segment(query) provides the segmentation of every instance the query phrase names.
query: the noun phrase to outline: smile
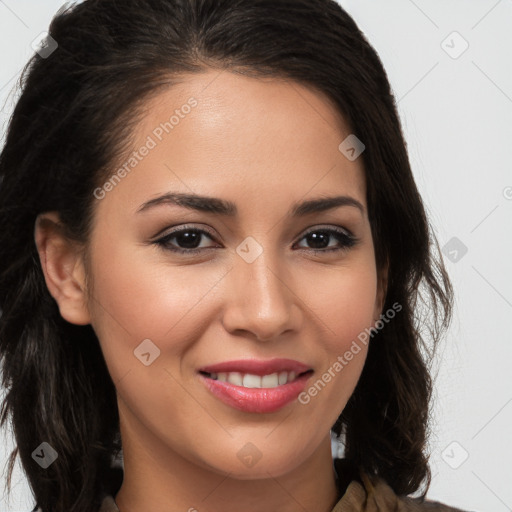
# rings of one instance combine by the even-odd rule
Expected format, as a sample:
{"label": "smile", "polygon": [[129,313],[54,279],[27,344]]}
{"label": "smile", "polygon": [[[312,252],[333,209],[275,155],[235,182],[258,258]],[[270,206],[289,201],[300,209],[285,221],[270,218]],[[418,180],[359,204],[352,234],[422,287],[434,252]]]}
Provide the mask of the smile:
{"label": "smile", "polygon": [[239,372],[225,372],[205,374],[211,379],[229,383],[247,388],[274,388],[286,384],[295,380],[297,374],[293,371],[289,372],[283,371],[284,372],[274,373],[262,376],[251,374],[249,373],[243,374]]}
{"label": "smile", "polygon": [[276,359],[268,361],[260,361],[252,359],[226,362],[202,368],[198,372],[200,380],[214,396],[228,406],[245,412],[256,413],[269,413],[278,411],[295,400],[304,389],[314,370],[306,365],[290,359]]}

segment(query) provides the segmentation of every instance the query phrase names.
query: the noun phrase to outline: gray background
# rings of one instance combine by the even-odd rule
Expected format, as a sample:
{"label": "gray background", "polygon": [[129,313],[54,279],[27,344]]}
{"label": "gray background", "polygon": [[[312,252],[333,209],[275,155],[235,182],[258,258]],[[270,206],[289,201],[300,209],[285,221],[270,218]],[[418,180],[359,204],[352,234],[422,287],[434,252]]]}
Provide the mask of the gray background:
{"label": "gray background", "polygon": [[[441,245],[445,247],[447,267],[456,290],[456,306],[453,324],[439,352],[436,368],[436,398],[430,442],[433,480],[428,497],[471,510],[501,512],[512,510],[512,444],[510,433],[512,414],[512,381],[509,367],[512,361],[512,341],[507,323],[512,317],[511,227],[512,207],[512,72],[512,0],[345,0],[340,2],[355,19],[383,60],[397,99],[414,173]],[[11,91],[21,69],[32,53],[31,43],[46,27],[63,1],[0,0],[0,41],[1,53],[0,80],[0,134],[2,138],[17,95]],[[4,430],[0,451],[1,472],[0,510],[8,512],[30,511],[32,507],[32,495],[18,463],[13,479],[13,495],[6,503],[5,481],[7,456],[14,446],[11,433]]]}

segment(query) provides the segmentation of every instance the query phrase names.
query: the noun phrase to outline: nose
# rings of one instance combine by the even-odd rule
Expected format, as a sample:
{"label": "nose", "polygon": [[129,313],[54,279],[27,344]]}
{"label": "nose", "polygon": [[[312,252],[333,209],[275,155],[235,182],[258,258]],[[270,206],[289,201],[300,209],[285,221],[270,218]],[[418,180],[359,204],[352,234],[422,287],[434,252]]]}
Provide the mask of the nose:
{"label": "nose", "polygon": [[224,328],[233,335],[243,335],[248,332],[259,341],[268,341],[275,340],[288,331],[299,331],[302,319],[301,302],[296,290],[294,290],[289,273],[285,273],[274,263],[271,268],[269,259],[264,256],[265,252],[252,263],[248,263],[238,256],[235,261],[235,268],[227,275],[226,290],[226,306],[224,310],[223,321]]}

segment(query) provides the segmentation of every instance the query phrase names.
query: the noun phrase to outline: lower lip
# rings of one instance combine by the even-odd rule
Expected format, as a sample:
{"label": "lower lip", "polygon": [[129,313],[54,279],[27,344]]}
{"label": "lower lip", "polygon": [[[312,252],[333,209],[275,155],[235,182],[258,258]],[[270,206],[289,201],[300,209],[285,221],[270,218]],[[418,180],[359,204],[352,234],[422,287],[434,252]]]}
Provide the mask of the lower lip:
{"label": "lower lip", "polygon": [[234,408],[245,412],[260,413],[269,413],[277,411],[296,399],[299,394],[304,390],[307,381],[312,374],[311,372],[298,377],[292,382],[272,388],[248,388],[231,384],[231,383],[212,379],[200,374],[200,378],[208,389],[218,398],[226,404]]}

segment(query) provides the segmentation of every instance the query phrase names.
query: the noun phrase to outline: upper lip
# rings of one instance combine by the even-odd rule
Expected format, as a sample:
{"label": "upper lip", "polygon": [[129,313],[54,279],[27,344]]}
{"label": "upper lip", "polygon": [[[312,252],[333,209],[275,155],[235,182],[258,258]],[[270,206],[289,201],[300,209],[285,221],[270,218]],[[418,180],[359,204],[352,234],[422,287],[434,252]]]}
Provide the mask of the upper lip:
{"label": "upper lip", "polygon": [[285,371],[290,372],[294,371],[297,375],[312,369],[308,366],[295,360],[279,358],[269,360],[247,359],[227,361],[199,368],[197,371],[209,373],[232,372],[247,373],[262,376]]}

